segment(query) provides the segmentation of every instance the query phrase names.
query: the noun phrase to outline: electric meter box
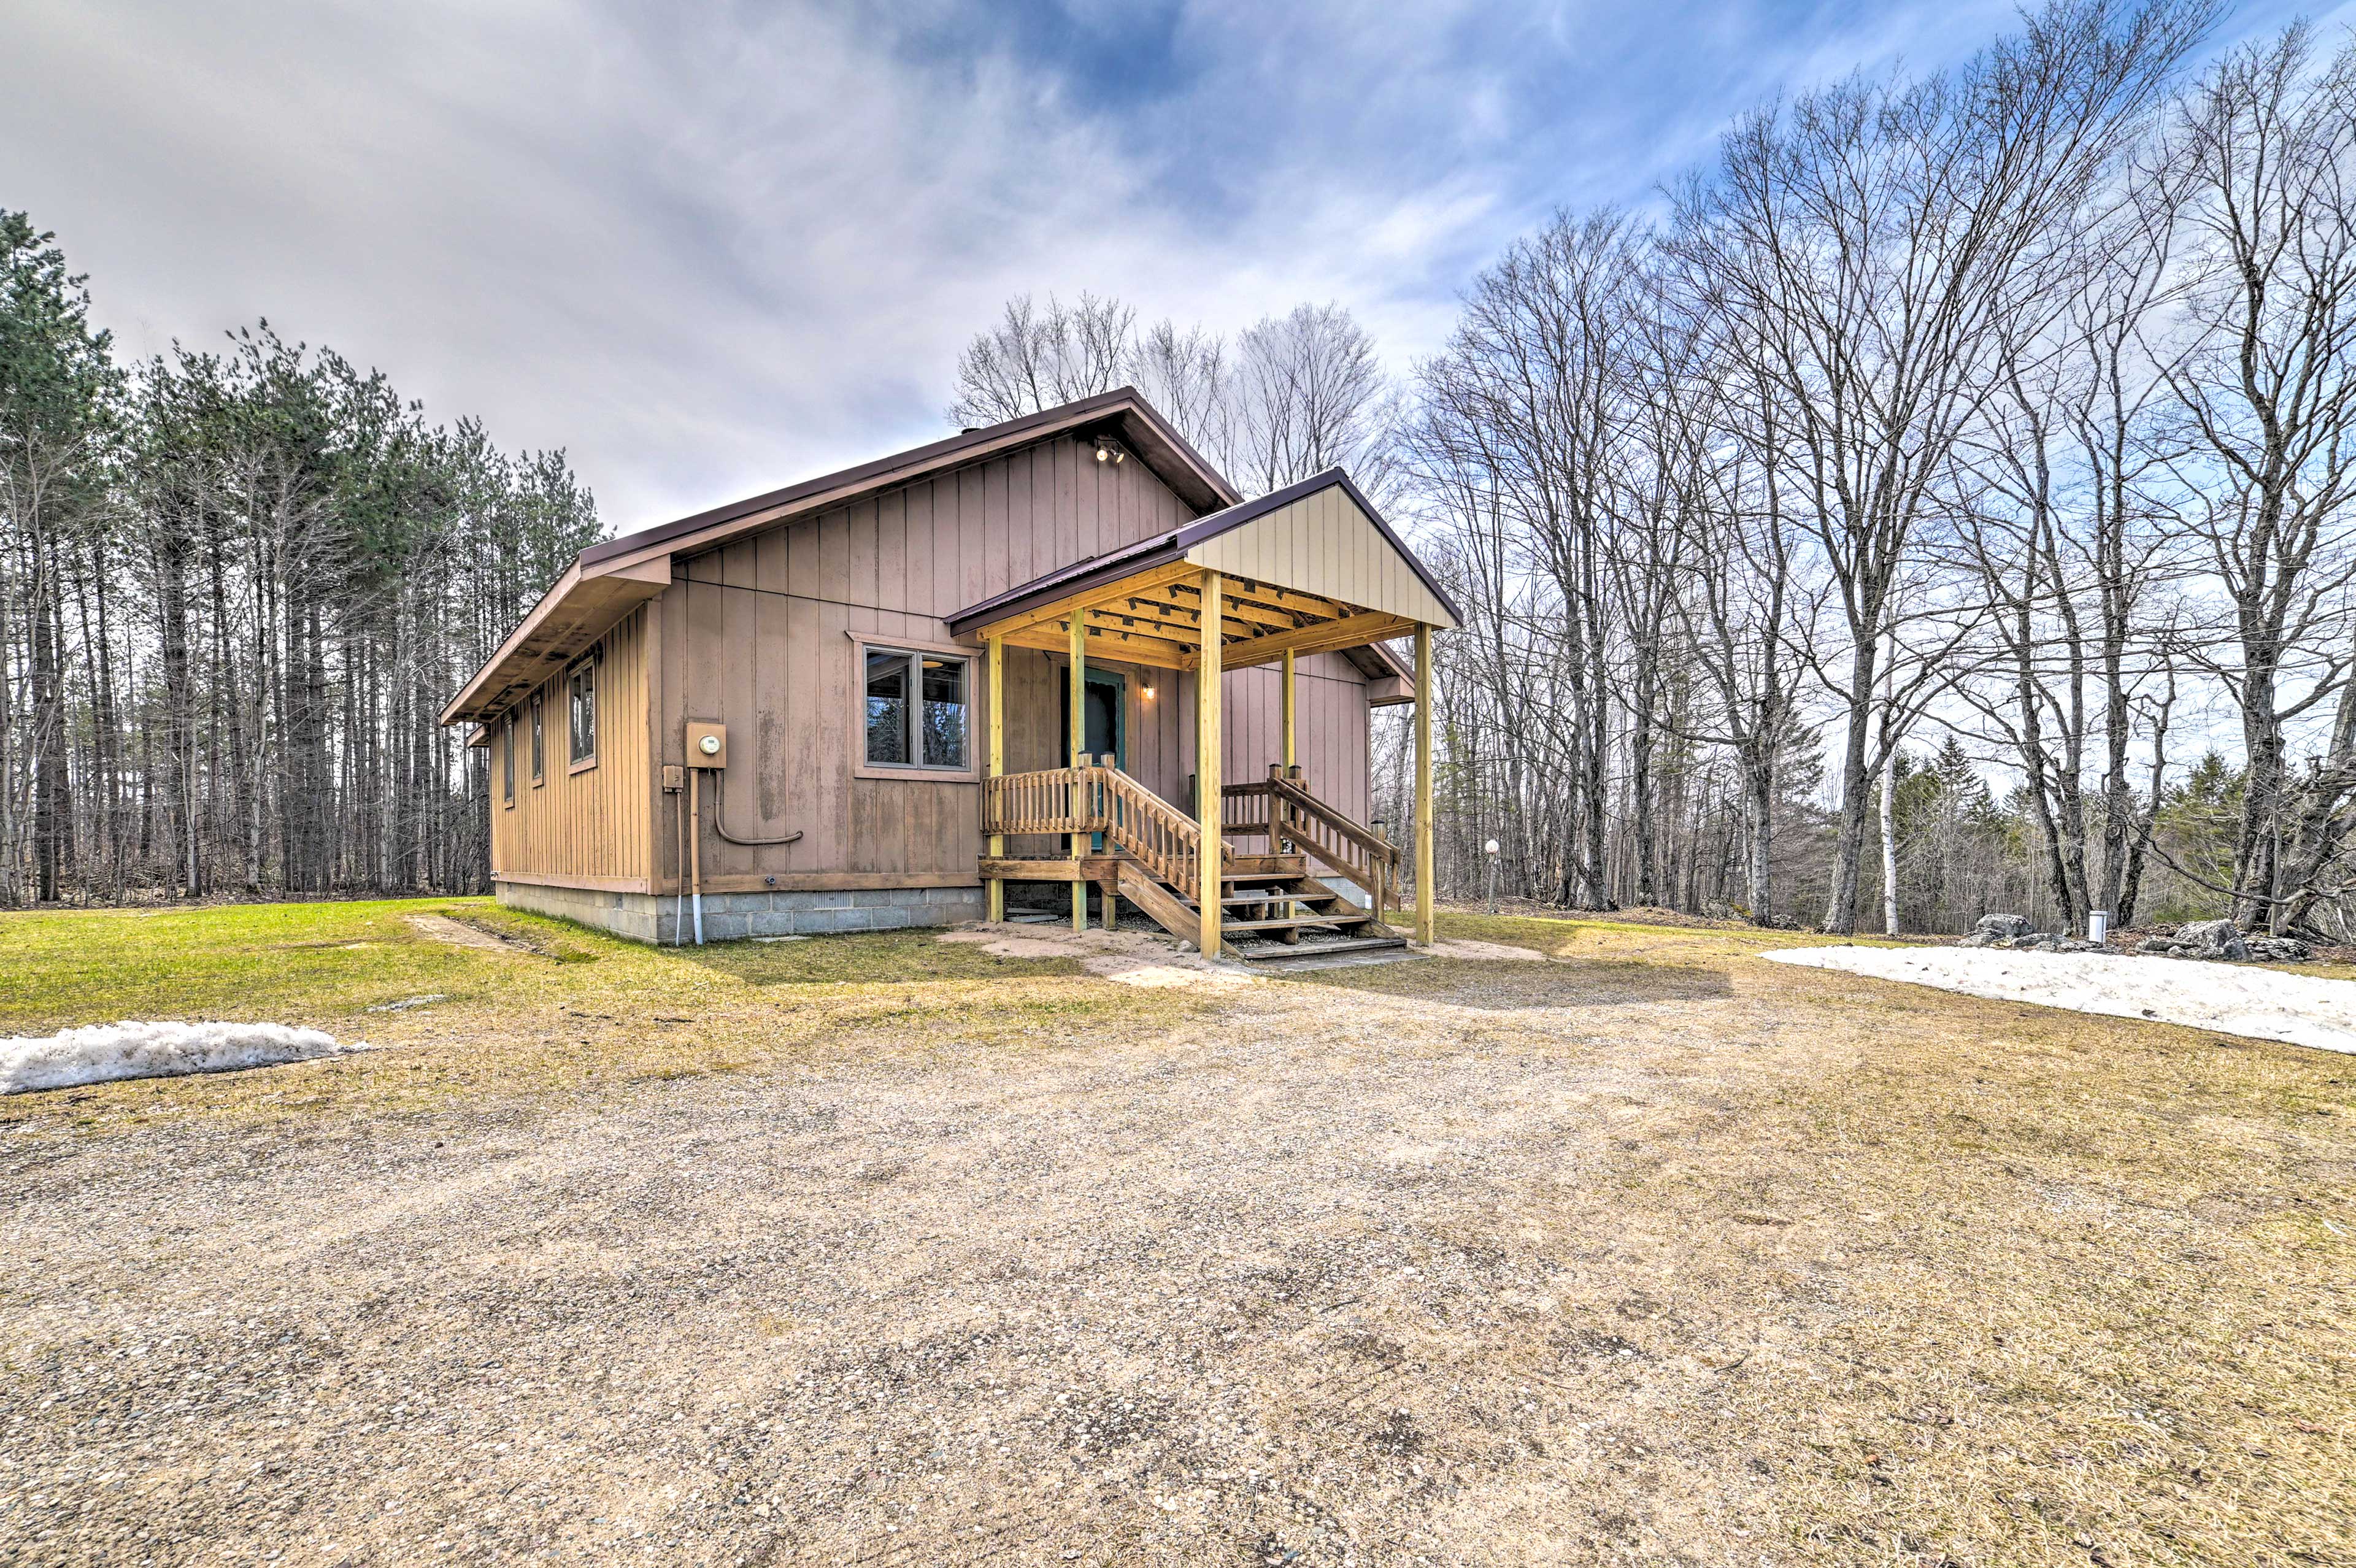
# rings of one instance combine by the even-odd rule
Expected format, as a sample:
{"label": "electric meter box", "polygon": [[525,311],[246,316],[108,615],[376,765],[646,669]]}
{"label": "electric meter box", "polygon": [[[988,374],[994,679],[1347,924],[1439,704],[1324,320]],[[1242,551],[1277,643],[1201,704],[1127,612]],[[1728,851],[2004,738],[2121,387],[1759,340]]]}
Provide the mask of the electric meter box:
{"label": "electric meter box", "polygon": [[695,768],[725,769],[727,748],[725,725],[720,722],[691,720],[686,724],[687,766]]}

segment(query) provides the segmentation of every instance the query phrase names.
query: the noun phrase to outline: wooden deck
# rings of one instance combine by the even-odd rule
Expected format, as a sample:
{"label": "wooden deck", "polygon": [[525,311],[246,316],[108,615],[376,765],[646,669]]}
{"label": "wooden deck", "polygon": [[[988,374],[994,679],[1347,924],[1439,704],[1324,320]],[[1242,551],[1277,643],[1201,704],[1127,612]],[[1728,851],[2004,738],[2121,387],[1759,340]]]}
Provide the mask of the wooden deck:
{"label": "wooden deck", "polygon": [[[1355,949],[1405,944],[1383,922],[1387,893],[1398,888],[1398,848],[1315,798],[1295,767],[1288,777],[1279,766],[1266,779],[1222,789],[1215,923],[1222,947],[1245,959],[1293,955],[1307,937]],[[1094,764],[995,776],[984,780],[981,830],[995,843],[1010,835],[1069,835],[1076,852],[1066,857],[983,857],[978,869],[986,881],[1047,881],[1073,887],[1076,918],[1085,919],[1084,887],[1095,886],[1106,924],[1117,920],[1118,901],[1125,899],[1178,938],[1194,944],[1205,930],[1202,831],[1195,819],[1113,766]],[[1370,901],[1362,906],[1312,871],[1313,862],[1368,891]],[[1267,848],[1239,851],[1233,839],[1257,838]]]}

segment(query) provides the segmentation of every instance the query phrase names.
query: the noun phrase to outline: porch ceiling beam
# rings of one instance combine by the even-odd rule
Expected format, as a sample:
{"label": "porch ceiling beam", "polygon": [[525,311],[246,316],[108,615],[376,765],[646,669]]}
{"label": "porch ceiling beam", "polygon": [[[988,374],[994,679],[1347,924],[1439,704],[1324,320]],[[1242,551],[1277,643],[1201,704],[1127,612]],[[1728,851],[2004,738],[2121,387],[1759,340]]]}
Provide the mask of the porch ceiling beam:
{"label": "porch ceiling beam", "polygon": [[[1186,605],[1173,605],[1139,598],[1133,602],[1141,609],[1158,610],[1176,626],[1183,626],[1190,645],[1202,645],[1202,610],[1192,610]],[[1267,631],[1291,631],[1297,622],[1267,622],[1224,610],[1220,614],[1220,631],[1233,638],[1255,638]]]}
{"label": "porch ceiling beam", "polygon": [[1294,631],[1225,643],[1221,663],[1229,669],[1267,662],[1289,651],[1297,654],[1333,651],[1398,635],[1413,628],[1413,622],[1385,613],[1365,612],[1336,621],[1323,622]]}
{"label": "porch ceiling beam", "polygon": [[[1107,632],[1090,625],[1087,646],[1089,658],[1179,670],[1192,667],[1192,649],[1140,635]],[[1068,635],[1061,623],[1038,626],[1004,636],[1006,645],[1051,652],[1068,652]]]}
{"label": "porch ceiling beam", "polygon": [[1149,570],[1109,584],[1103,584],[1070,594],[1022,612],[1004,620],[970,628],[974,635],[1001,634],[1011,638],[1016,634],[1042,624],[1064,623],[1074,611],[1154,590],[1182,576],[1193,575],[1196,569],[1182,561]]}
{"label": "porch ceiling beam", "polygon": [[1305,591],[1285,588],[1264,582],[1244,582],[1228,578],[1231,592],[1223,595],[1223,603],[1230,614],[1240,605],[1285,617],[1290,622],[1296,622],[1303,613],[1334,620],[1356,612],[1357,606]]}
{"label": "porch ceiling beam", "polygon": [[1084,617],[1082,624],[1089,638],[1096,642],[1116,642],[1163,652],[1171,656],[1185,656],[1192,651],[1193,644],[1141,629],[1105,624]]}
{"label": "porch ceiling beam", "polygon": [[[1232,597],[1222,594],[1222,619],[1257,626],[1290,629],[1300,624],[1298,614],[1272,606],[1257,603],[1247,598]],[[1182,587],[1174,592],[1183,593],[1188,591]],[[1198,608],[1194,612],[1199,617]]]}
{"label": "porch ceiling beam", "polygon": [[[1290,631],[1301,624],[1297,617],[1239,609],[1222,597],[1222,627],[1229,629],[1228,635],[1253,636],[1275,630]],[[1165,602],[1156,606],[1171,616],[1180,618],[1199,628],[1201,613],[1198,607]],[[1137,603],[1151,605],[1155,602],[1139,596]]]}
{"label": "porch ceiling beam", "polygon": [[1173,613],[1162,612],[1159,606],[1148,607],[1136,601],[1124,601],[1120,606],[1094,606],[1086,613],[1091,624],[1108,630],[1141,631],[1151,635],[1167,635],[1173,641],[1192,645],[1199,643],[1199,624],[1171,618]]}
{"label": "porch ceiling beam", "polygon": [[1248,597],[1271,601],[1279,607],[1290,610],[1304,610],[1311,613],[1337,618],[1355,608],[1349,604],[1305,591],[1291,589],[1270,583],[1258,583],[1248,591]]}

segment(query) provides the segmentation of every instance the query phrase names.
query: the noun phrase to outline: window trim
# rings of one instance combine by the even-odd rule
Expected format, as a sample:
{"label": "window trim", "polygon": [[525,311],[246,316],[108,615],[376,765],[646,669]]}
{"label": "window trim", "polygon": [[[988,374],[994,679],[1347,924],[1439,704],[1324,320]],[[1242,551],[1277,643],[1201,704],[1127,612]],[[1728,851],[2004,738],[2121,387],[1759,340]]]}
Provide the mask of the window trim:
{"label": "window trim", "polygon": [[[969,645],[849,631],[854,676],[851,746],[853,777],[864,780],[949,783],[979,783],[986,733],[985,650]],[[962,660],[966,670],[966,765],[950,769],[920,763],[879,763],[867,761],[865,747],[866,720],[865,663],[870,651]],[[921,686],[920,665],[915,674]]]}
{"label": "window trim", "polygon": [[530,784],[533,788],[542,787],[545,782],[544,711],[544,691],[534,693],[530,699],[531,770]]}
{"label": "window trim", "polygon": [[[565,668],[568,776],[593,769],[598,764],[598,748],[601,741],[599,703],[602,695],[596,675],[597,667],[602,663],[602,649],[570,663]],[[591,748],[586,755],[577,755],[572,751],[577,738],[573,718],[573,683],[584,670],[589,674]]]}
{"label": "window trim", "polygon": [[516,745],[517,725],[513,709],[504,715],[501,744],[502,808],[511,810],[515,807],[517,771],[515,749]]}

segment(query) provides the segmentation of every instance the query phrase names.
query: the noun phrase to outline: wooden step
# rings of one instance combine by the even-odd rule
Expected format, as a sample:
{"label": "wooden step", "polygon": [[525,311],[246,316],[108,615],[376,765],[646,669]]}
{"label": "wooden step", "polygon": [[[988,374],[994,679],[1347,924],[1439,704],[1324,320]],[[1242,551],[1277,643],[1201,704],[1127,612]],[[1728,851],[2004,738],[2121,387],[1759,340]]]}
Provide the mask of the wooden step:
{"label": "wooden step", "polygon": [[1198,944],[1201,935],[1199,911],[1193,903],[1184,901],[1139,867],[1125,864],[1117,871],[1117,891],[1173,935],[1188,944]]}
{"label": "wooden step", "polygon": [[1278,965],[1291,962],[1312,962],[1319,959],[1350,955],[1408,948],[1408,939],[1398,935],[1347,938],[1333,942],[1295,946],[1258,944],[1239,944],[1232,950],[1230,955],[1249,963]]}
{"label": "wooden step", "polygon": [[1298,929],[1315,926],[1335,927],[1356,923],[1354,917],[1306,916],[1240,921],[1229,919],[1222,922],[1222,933],[1236,933]]}

